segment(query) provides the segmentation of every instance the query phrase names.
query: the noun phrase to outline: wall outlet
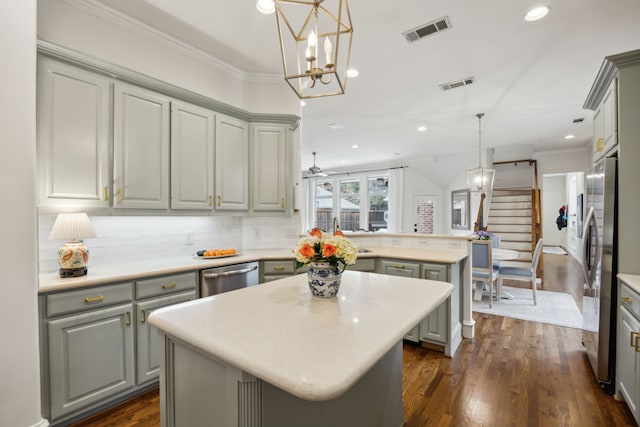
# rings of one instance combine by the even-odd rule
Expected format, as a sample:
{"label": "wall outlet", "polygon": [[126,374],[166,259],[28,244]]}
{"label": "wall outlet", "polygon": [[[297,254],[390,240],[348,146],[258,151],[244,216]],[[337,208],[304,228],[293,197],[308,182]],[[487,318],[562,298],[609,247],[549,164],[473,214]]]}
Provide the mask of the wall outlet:
{"label": "wall outlet", "polygon": [[192,245],[194,244],[193,239],[193,232],[189,231],[186,231],[185,234],[185,245],[188,246]]}

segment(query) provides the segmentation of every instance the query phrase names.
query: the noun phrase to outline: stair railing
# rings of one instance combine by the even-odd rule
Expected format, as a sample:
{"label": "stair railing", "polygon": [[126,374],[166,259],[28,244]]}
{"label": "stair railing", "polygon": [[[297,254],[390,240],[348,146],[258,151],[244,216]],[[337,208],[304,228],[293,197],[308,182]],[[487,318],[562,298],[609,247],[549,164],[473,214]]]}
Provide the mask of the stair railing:
{"label": "stair railing", "polygon": [[480,200],[479,207],[475,223],[474,224],[474,232],[477,232],[481,230],[486,231],[486,226],[484,226],[484,206],[483,208],[485,197],[486,199],[486,194],[482,193],[480,197]]}

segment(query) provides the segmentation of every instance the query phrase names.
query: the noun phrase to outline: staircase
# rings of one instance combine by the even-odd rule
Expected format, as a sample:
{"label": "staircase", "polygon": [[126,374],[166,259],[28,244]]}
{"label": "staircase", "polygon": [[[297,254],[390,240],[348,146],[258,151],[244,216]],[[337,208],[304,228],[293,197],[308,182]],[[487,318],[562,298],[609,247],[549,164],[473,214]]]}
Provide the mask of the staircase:
{"label": "staircase", "polygon": [[[529,189],[501,190],[495,189],[492,193],[487,225],[487,230],[500,238],[500,248],[515,250],[520,253],[520,259],[525,267],[527,261],[531,262],[532,254],[532,246],[534,229],[532,225],[533,191]],[[519,263],[510,261],[509,265],[518,265]]]}

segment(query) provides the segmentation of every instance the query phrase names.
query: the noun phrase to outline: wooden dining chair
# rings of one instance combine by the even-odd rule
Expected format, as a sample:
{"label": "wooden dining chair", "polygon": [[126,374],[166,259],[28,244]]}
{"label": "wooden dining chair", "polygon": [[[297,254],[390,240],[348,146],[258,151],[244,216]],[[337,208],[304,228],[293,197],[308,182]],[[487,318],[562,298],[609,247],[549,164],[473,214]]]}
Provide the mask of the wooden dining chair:
{"label": "wooden dining chair", "polygon": [[537,305],[537,292],[536,294],[537,282],[536,271],[543,244],[543,240],[539,238],[534,251],[530,267],[524,267],[502,266],[499,268],[498,291],[500,293],[504,279],[526,281],[531,283],[534,305]]}
{"label": "wooden dining chair", "polygon": [[[474,240],[472,243],[472,281],[475,282],[487,283],[489,288],[489,307],[492,308],[493,294],[493,283],[498,280],[499,270],[493,266],[492,257],[492,240]],[[482,288],[476,290],[476,292],[482,292]]]}

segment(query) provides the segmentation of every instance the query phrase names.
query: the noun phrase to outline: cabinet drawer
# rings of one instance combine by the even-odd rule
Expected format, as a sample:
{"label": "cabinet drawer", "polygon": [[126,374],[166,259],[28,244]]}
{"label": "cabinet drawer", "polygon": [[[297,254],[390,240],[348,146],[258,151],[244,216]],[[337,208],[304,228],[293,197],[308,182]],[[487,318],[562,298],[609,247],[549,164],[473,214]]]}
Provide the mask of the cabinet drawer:
{"label": "cabinet drawer", "polygon": [[140,299],[187,290],[195,289],[197,282],[195,272],[183,274],[165,276],[144,280],[135,281],[135,291],[136,299]]}
{"label": "cabinet drawer", "polygon": [[279,274],[288,273],[293,274],[295,271],[295,260],[272,260],[268,261],[263,261],[263,275],[274,274]]}
{"label": "cabinet drawer", "polygon": [[346,267],[349,270],[355,271],[372,272],[376,272],[376,260],[373,258],[363,258],[356,261],[355,265]]}
{"label": "cabinet drawer", "polygon": [[639,294],[627,286],[622,281],[620,300],[621,304],[629,310],[636,318],[640,318],[640,294]]}
{"label": "cabinet drawer", "polygon": [[46,296],[47,312],[47,317],[51,317],[67,313],[82,311],[124,302],[128,302],[132,300],[132,283],[123,283],[123,284],[91,288],[54,294],[50,294]]}

